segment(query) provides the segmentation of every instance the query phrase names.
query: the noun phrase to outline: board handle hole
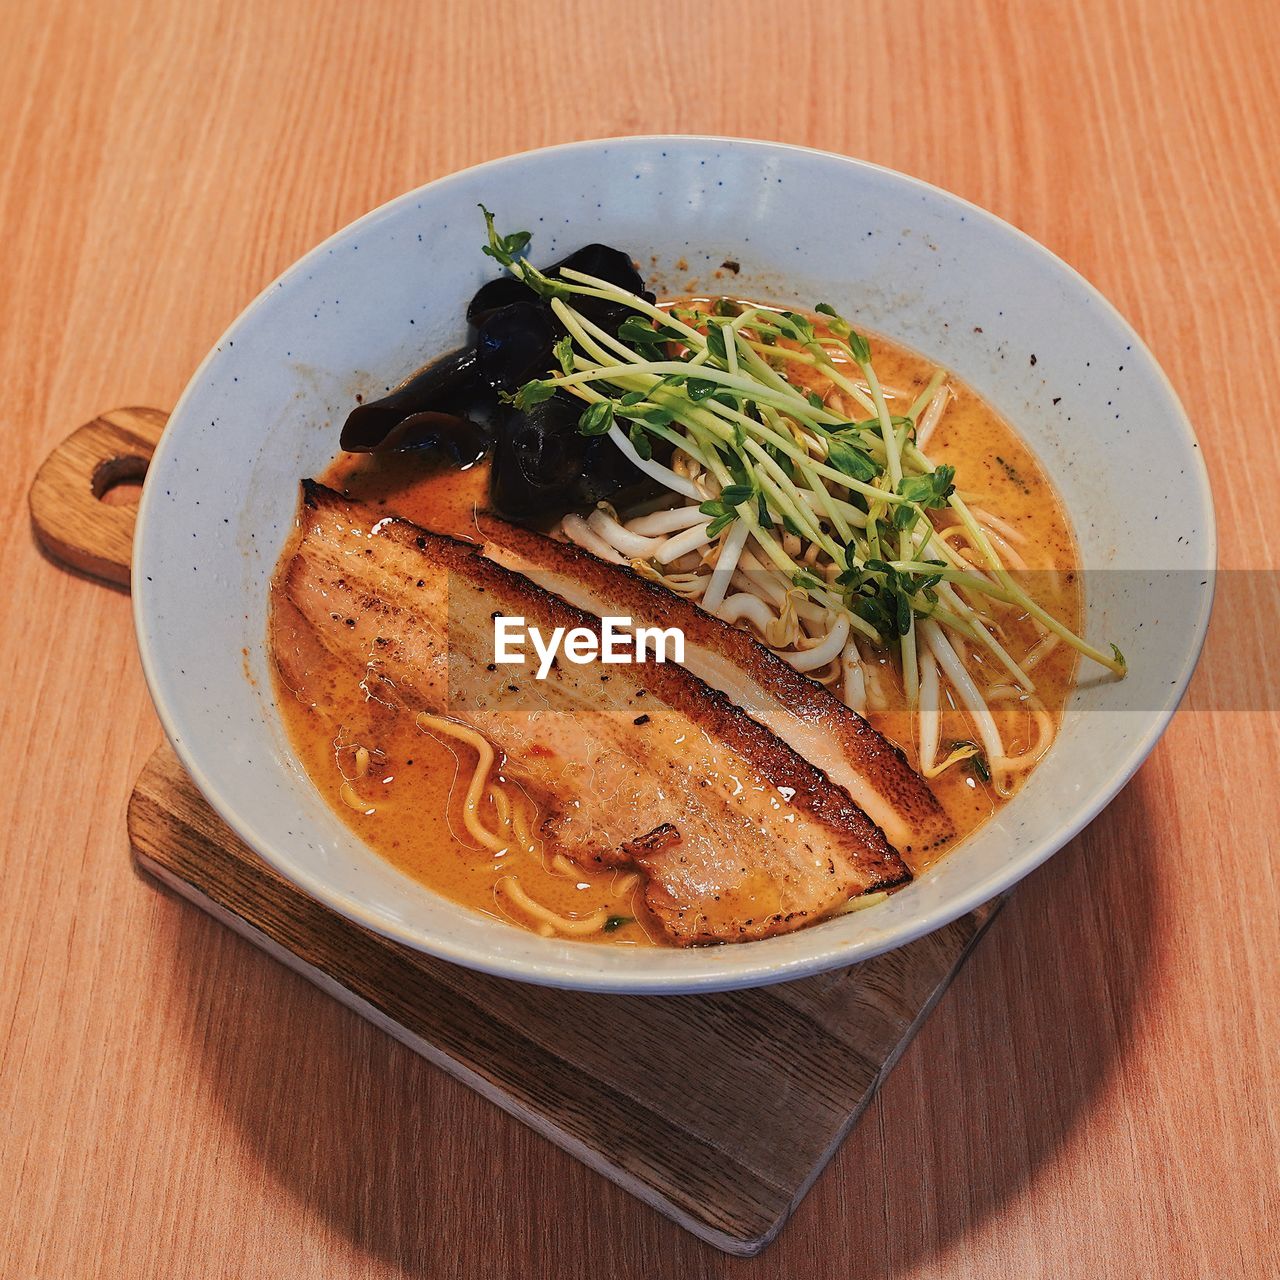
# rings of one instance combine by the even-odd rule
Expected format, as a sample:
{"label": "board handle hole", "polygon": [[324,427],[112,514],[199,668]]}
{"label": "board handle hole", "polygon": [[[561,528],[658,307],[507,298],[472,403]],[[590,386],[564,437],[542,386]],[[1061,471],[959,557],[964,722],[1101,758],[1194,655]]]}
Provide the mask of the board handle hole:
{"label": "board handle hole", "polygon": [[94,470],[91,483],[94,496],[100,501],[112,506],[137,506],[148,465],[148,459],[135,455],[122,455],[100,462]]}

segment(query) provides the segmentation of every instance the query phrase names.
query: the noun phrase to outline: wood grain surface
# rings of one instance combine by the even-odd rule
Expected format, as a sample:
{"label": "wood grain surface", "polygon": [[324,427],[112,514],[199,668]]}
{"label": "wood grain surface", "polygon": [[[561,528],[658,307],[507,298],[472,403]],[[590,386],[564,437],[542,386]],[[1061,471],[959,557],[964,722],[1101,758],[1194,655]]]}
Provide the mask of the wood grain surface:
{"label": "wood grain surface", "polygon": [[[1276,693],[1259,680],[1280,625],[1269,520],[1280,475],[1271,391],[1280,311],[1280,46],[1271,2],[932,0],[827,4],[396,3],[7,0],[0,57],[0,415],[10,455],[0,495],[7,622],[0,640],[0,735],[9,765],[0,833],[0,1273],[7,1277],[681,1277],[1267,1277],[1277,1274],[1280,1041],[1280,893],[1275,868],[1280,732]],[[25,493],[40,460],[65,433],[109,404],[170,404],[224,327],[264,283],[322,237],[393,194],[467,164],[533,146],[595,135],[654,131],[723,132],[812,144],[884,163],[943,185],[1013,221],[1080,269],[1128,315],[1165,365],[1199,430],[1215,485],[1226,569],[1218,606],[1204,662],[1183,710],[1146,767],[1103,816],[1021,888],[777,1244],[752,1261],[725,1260],[183,903],[140,882],[129,867],[123,817],[132,782],[160,736],[135,659],[127,598],[45,562],[28,528]]]}
{"label": "wood grain surface", "polygon": [[910,944],[861,964],[773,987],[701,996],[627,998],[542,988],[483,975],[423,955],[360,927],[318,904],[274,872],[217,818],[166,743],[152,755],[134,788],[127,817],[130,840],[139,867],[412,1048],[701,1238],[736,1256],[751,1256],[772,1240],[868,1104],[1001,906],[999,899]]}
{"label": "wood grain surface", "polygon": [[131,483],[140,486],[169,414],[145,407],[111,409],[75,430],[49,453],[32,482],[29,499],[32,532],[40,546],[58,563],[118,586],[130,586],[133,531],[137,513],[136,494],[133,501],[111,501],[107,496]]}

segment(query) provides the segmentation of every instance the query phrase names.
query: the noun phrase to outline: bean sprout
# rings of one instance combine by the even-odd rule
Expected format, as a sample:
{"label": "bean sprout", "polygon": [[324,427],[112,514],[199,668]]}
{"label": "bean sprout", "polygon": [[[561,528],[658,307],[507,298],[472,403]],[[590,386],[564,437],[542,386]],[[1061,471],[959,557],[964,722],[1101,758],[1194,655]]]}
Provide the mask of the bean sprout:
{"label": "bean sprout", "polygon": [[920,624],[921,635],[932,654],[971,716],[978,730],[989,760],[1004,757],[1003,741],[989,709],[980,692],[938,624],[930,619]]}
{"label": "bean sprout", "polygon": [[[585,517],[572,513],[561,521],[562,536],[675,591],[729,624],[748,627],[796,670],[832,687],[858,713],[878,714],[894,702],[896,682],[916,720],[919,767],[929,777],[978,752],[976,743],[959,743],[941,760],[944,710],[971,720],[998,790],[1048,749],[1054,725],[1030,674],[1063,643],[1122,677],[1127,669],[1118,648],[1107,654],[1070,631],[1010,576],[1042,561],[1027,534],[955,489],[953,468],[937,466],[924,452],[958,393],[939,368],[917,392],[880,384],[867,341],[829,307],[818,308],[828,320],[749,305],[665,309],[614,284],[575,270],[562,270],[550,304],[569,337],[558,370],[525,385],[515,401],[558,393],[584,401],[583,432],[607,436],[636,468],[666,489],[667,505],[648,502],[623,517],[603,502]],[[628,308],[643,325],[658,325],[661,339],[607,332],[576,309],[580,296]],[[1038,738],[1030,750],[1009,757],[992,708],[1010,714],[1016,705],[1035,716]],[[550,290],[522,257],[498,254],[515,276]]]}
{"label": "bean sprout", "polygon": [[850,626],[847,616],[841,615],[836,620],[829,633],[817,644],[810,648],[781,654],[795,669],[804,672],[813,671],[834,661],[842,654],[850,632]]}
{"label": "bean sprout", "polygon": [[587,519],[587,524],[595,534],[619,552],[628,557],[645,557],[653,553],[661,539],[639,534],[621,524],[604,505],[600,503]]}
{"label": "bean sprout", "polygon": [[744,545],[750,531],[745,523],[737,521],[724,540],[707,588],[702,598],[703,608],[714,613],[725,599],[728,587],[732,581]]}
{"label": "bean sprout", "polygon": [[661,565],[671,564],[687,554],[707,545],[711,540],[708,534],[709,521],[672,535],[660,544],[654,555],[654,559]]}
{"label": "bean sprout", "polygon": [[925,411],[917,433],[917,445],[923,449],[934,432],[951,396],[950,390],[945,386],[940,386],[931,398]]}
{"label": "bean sprout", "polygon": [[617,564],[625,563],[624,557],[579,515],[569,514],[563,517],[560,527],[566,537],[602,559]]}
{"label": "bean sprout", "polygon": [[777,621],[777,616],[760,597],[748,593],[742,592],[727,597],[714,612],[723,620],[734,625],[743,621],[749,621],[760,635],[764,636],[767,629]]}
{"label": "bean sprout", "polygon": [[849,640],[846,644],[841,656],[841,666],[843,678],[842,697],[844,702],[858,714],[865,715],[867,710],[867,683],[864,669],[855,640]]}
{"label": "bean sprout", "polygon": [[625,525],[631,532],[648,537],[664,535],[676,532],[702,522],[706,519],[696,506],[690,505],[655,511],[628,520]]}

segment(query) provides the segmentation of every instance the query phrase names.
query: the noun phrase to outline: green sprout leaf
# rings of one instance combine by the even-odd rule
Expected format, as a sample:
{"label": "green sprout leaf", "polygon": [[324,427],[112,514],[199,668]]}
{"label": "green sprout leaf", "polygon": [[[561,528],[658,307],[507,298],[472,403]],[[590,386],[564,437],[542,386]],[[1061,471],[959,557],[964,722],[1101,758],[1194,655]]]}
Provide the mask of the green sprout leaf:
{"label": "green sprout leaf", "polygon": [[801,344],[805,345],[813,343],[817,338],[812,324],[807,317],[791,312],[782,312],[776,322],[778,328],[784,335]]}
{"label": "green sprout leaf", "polygon": [[756,488],[748,484],[731,484],[723,489],[721,495],[721,501],[728,507],[734,508],[745,503],[752,501],[757,495]]}
{"label": "green sprout leaf", "polygon": [[521,410],[526,410],[551,398],[556,392],[556,382],[550,379],[544,380],[535,379],[524,384],[519,390],[513,399],[514,405]]}
{"label": "green sprout leaf", "polygon": [[876,586],[869,580],[867,570],[861,566],[852,565],[841,572],[836,579],[836,584],[844,587],[849,594],[860,594],[864,592],[874,592]]}
{"label": "green sprout leaf", "polygon": [[833,435],[828,440],[828,464],[844,474],[864,483],[869,483],[879,474],[880,469],[869,454],[849,441],[848,437]]}
{"label": "green sprout leaf", "polygon": [[553,352],[561,370],[567,375],[572,373],[574,369],[573,350],[572,338],[567,334],[554,344]]}
{"label": "green sprout leaf", "polygon": [[513,269],[526,250],[531,240],[531,233],[527,231],[520,231],[501,236],[496,230],[494,216],[483,204],[479,205],[486,223],[488,242],[483,248],[483,252],[509,269]]}
{"label": "green sprout leaf", "polygon": [[938,508],[946,506],[948,498],[954,491],[955,468],[945,464],[939,466],[932,472],[917,476],[903,477],[897,488],[897,493],[908,501],[923,507]]}
{"label": "green sprout leaf", "polygon": [[592,403],[579,418],[579,433],[585,436],[599,436],[607,434],[614,424],[614,402],[606,399]]}
{"label": "green sprout leaf", "polygon": [[632,345],[647,346],[657,345],[660,341],[660,335],[648,321],[639,316],[628,316],[618,328],[618,336],[619,340]]}
{"label": "green sprout leaf", "polygon": [[572,288],[566,283],[552,279],[536,268],[523,257],[519,262],[519,274],[523,283],[539,296],[545,299],[557,297],[565,298],[573,296]]}
{"label": "green sprout leaf", "polygon": [[827,326],[833,335],[842,339],[847,339],[852,332],[851,326],[830,304],[823,302],[815,306],[815,311],[828,317],[829,321]]}
{"label": "green sprout leaf", "polygon": [[871,357],[870,348],[865,338],[856,332],[851,330],[844,339],[855,361],[861,366],[869,365]]}
{"label": "green sprout leaf", "polygon": [[908,532],[914,528],[921,514],[919,508],[911,504],[904,503],[897,506],[893,512],[892,519],[892,527],[899,532]]}
{"label": "green sprout leaf", "polygon": [[876,631],[882,637],[893,634],[895,628],[886,610],[884,602],[879,595],[861,595],[853,602],[853,612]]}
{"label": "green sprout leaf", "polygon": [[[919,573],[912,576],[913,588],[913,593],[923,594],[933,602],[936,602],[936,593],[933,589],[942,579],[941,573],[925,574]],[[944,569],[947,567],[945,562],[932,559],[924,562]]]}
{"label": "green sprout leaf", "polygon": [[717,499],[702,503],[699,508],[700,513],[712,517],[707,529],[707,536],[711,538],[716,537],[738,519],[738,512],[721,499]]}
{"label": "green sprout leaf", "polygon": [[853,329],[849,323],[827,303],[819,303],[814,310],[829,317],[828,326],[831,333],[845,342],[854,358],[861,366],[870,362],[870,348],[865,339]]}
{"label": "green sprout leaf", "polygon": [[647,319],[636,314],[627,317],[618,328],[618,339],[645,352],[657,352],[666,342],[680,340],[681,335],[675,330],[660,324],[656,326]]}
{"label": "green sprout leaf", "polygon": [[[795,462],[789,454],[771,444],[765,444],[765,450],[789,481],[793,481],[795,476]],[[736,424],[739,434],[742,428]]]}
{"label": "green sprout leaf", "polygon": [[652,447],[642,422],[633,422],[628,431],[628,438],[633,447],[640,458],[647,461],[652,458]]}
{"label": "green sprout leaf", "polygon": [[753,482],[743,457],[738,453],[731,450],[726,452],[722,441],[720,445],[721,454],[726,466],[733,478],[735,483],[754,488]]}
{"label": "green sprout leaf", "polygon": [[905,636],[911,630],[913,615],[913,610],[910,598],[904,591],[898,590],[893,596],[895,611],[895,619],[896,629],[899,636]]}

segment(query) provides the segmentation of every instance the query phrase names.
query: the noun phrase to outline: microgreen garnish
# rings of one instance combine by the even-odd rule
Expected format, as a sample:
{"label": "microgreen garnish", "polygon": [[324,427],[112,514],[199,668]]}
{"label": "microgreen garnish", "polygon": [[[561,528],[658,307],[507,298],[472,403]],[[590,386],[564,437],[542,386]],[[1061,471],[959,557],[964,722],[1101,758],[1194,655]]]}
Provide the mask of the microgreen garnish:
{"label": "microgreen garnish", "polygon": [[522,385],[511,400],[518,409],[525,410],[551,398],[556,393],[557,387],[555,381],[551,379],[540,380],[536,379]]}
{"label": "microgreen garnish", "polygon": [[752,486],[744,484],[732,484],[722,490],[721,499],[728,507],[736,507],[744,503],[752,501],[759,492]]}
{"label": "microgreen garnish", "polygon": [[637,421],[632,423],[628,430],[628,438],[638,456],[642,459],[647,461],[652,458],[652,447],[642,422]]}
{"label": "microgreen garnish", "polygon": [[761,496],[758,489],[748,483],[735,483],[727,486],[721,491],[719,498],[701,503],[698,510],[703,514],[712,517],[707,534],[713,538],[739,518],[738,507],[748,503],[758,502]]}
{"label": "microgreen garnish", "polygon": [[[892,413],[872,363],[870,343],[827,302],[814,308],[821,320],[718,299],[705,309],[689,305],[665,310],[617,285],[566,269],[553,280],[527,262],[528,233],[499,234],[487,209],[485,252],[545,298],[566,334],[554,345],[554,370],[525,384],[511,400],[523,411],[558,393],[585,401],[578,429],[583,435],[605,436],[618,424],[614,440],[651,476],[692,501],[705,491],[668,467],[658,449],[678,448],[720,487],[718,497],[699,503],[712,541],[734,529],[735,555],[749,537],[753,555],[817,604],[846,618],[855,633],[879,643],[897,643],[909,702],[919,689],[917,625],[954,627],[990,652],[1027,688],[1031,682],[1000,646],[982,599],[1015,606],[1082,653],[1122,676],[1127,668],[1120,649],[1098,650],[1053,617],[1009,573],[956,489],[954,467],[934,464],[916,443],[916,419],[941,383],[936,376],[906,415]],[[940,539],[928,512],[947,509],[985,560],[978,574]],[[851,423],[828,407],[824,396],[788,374],[808,366],[865,416]],[[630,310],[607,344],[576,304],[583,298]],[[830,582],[786,550],[795,537],[816,547],[840,573]],[[970,768],[990,774],[986,756],[975,750]]]}
{"label": "microgreen garnish", "polygon": [[666,343],[681,340],[679,332],[661,324],[657,325],[639,316],[632,316],[624,320],[618,330],[618,340],[639,348],[649,348],[660,350]]}
{"label": "microgreen garnish", "polygon": [[572,339],[566,334],[553,345],[553,353],[562,372],[566,374],[572,373],[574,369],[573,348]]}
{"label": "microgreen garnish", "polygon": [[982,780],[987,781],[990,777],[989,765],[980,745],[968,739],[952,742],[948,755],[937,767],[938,773],[954,764],[970,761],[975,762],[970,766],[980,778],[985,770],[987,777]]}
{"label": "microgreen garnish", "polygon": [[854,479],[864,482],[870,482],[880,473],[881,469],[867,452],[844,436],[834,435],[828,441],[828,463],[837,470]]}
{"label": "microgreen garnish", "polygon": [[927,508],[944,508],[947,504],[947,500],[954,491],[955,468],[944,464],[925,474],[913,476],[904,476],[897,486],[897,493],[908,501]]}
{"label": "microgreen garnish", "polygon": [[598,436],[607,434],[614,424],[614,401],[607,399],[603,399],[588,406],[579,419],[579,432],[585,436]]}
{"label": "microgreen garnish", "polygon": [[522,257],[532,238],[530,231],[520,231],[501,236],[496,232],[494,215],[481,203],[480,208],[485,219],[488,235],[488,242],[481,251],[511,270]]}
{"label": "microgreen garnish", "polygon": [[870,349],[865,339],[855,331],[849,323],[827,303],[818,303],[814,310],[828,318],[828,327],[832,334],[843,341],[848,347],[854,360],[861,366],[870,362]]}

